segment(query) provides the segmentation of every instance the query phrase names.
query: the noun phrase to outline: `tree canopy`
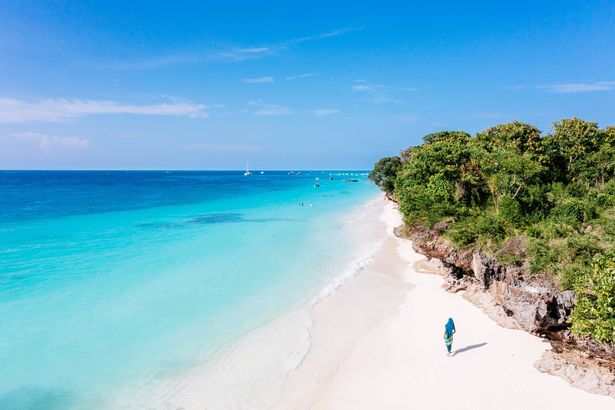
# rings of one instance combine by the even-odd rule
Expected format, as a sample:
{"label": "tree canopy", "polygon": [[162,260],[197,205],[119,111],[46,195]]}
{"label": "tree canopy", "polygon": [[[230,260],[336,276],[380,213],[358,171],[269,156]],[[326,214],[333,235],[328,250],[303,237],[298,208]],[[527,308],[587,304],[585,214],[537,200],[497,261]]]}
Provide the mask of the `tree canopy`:
{"label": "tree canopy", "polygon": [[562,289],[574,289],[580,296],[579,305],[573,316],[573,331],[591,335],[599,341],[615,342],[612,323],[604,320],[604,315],[614,318],[613,299],[605,299],[607,294],[612,294],[613,262],[615,247],[615,126],[600,129],[596,123],[573,118],[555,122],[550,133],[545,135],[532,125],[516,121],[491,127],[473,136],[463,131],[444,131],[425,135],[423,144],[403,150],[399,157],[385,157],[376,164],[369,177],[385,191],[397,198],[406,224],[432,226],[439,221],[448,221],[445,233],[458,247],[474,248],[498,256],[503,245],[512,237],[525,237],[532,274],[547,275],[556,281]]}
{"label": "tree canopy", "polygon": [[384,190],[388,194],[392,194],[394,189],[394,184],[398,171],[401,166],[401,161],[399,157],[385,157],[378,161],[369,175],[369,179]]}

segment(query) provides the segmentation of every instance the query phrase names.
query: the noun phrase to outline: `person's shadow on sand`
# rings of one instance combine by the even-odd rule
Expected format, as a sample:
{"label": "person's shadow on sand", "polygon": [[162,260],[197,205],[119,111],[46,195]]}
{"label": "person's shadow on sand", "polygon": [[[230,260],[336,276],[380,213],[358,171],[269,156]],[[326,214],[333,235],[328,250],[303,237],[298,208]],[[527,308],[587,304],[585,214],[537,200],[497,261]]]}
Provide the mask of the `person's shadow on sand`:
{"label": "person's shadow on sand", "polygon": [[487,343],[488,342],[484,342],[482,343],[476,344],[467,346],[456,350],[454,353],[455,356],[460,353],[466,352],[470,350],[482,347],[486,345]]}

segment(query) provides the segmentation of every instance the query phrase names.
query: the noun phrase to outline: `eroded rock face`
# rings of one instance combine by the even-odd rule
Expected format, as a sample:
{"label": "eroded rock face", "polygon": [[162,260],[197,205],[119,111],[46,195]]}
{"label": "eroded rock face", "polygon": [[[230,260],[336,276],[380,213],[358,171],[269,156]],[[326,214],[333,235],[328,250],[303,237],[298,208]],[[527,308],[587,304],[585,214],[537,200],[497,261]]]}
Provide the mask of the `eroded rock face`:
{"label": "eroded rock face", "polygon": [[480,253],[474,252],[472,256],[472,262],[471,266],[474,275],[479,282],[485,286],[489,285],[485,279],[485,276],[487,269],[485,265],[482,260]]}
{"label": "eroded rock face", "polygon": [[572,385],[590,392],[599,394],[608,395],[615,398],[615,373],[604,367],[597,367],[588,365],[578,358],[574,358],[572,361],[551,351],[547,351],[543,355],[534,365],[540,371],[562,377]]}
{"label": "eroded rock face", "polygon": [[572,308],[575,302],[574,293],[570,291],[560,292],[557,287],[541,278],[530,275],[522,245],[522,240],[515,238],[505,245],[505,251],[518,257],[518,262],[508,265],[502,265],[495,258],[487,256],[481,252],[457,250],[451,242],[441,237],[440,233],[446,228],[441,226],[432,230],[417,226],[408,231],[416,251],[430,257],[440,259],[449,270],[453,278],[447,286],[451,291],[457,291],[466,287],[461,284],[454,284],[455,280],[473,280],[482,286],[484,290],[490,292],[496,301],[508,315],[513,317],[522,329],[535,333],[545,333],[562,330],[567,327]]}
{"label": "eroded rock face", "polygon": [[480,252],[457,250],[451,242],[441,237],[441,233],[447,229],[444,225],[431,230],[421,227],[403,228],[404,236],[410,239],[415,250],[431,258],[439,259],[449,272],[444,287],[451,292],[466,290],[465,297],[474,303],[486,299],[489,306],[486,312],[499,323],[508,327],[521,328],[527,331],[547,337],[553,349],[534,365],[542,371],[561,376],[574,386],[596,393],[615,396],[615,345],[604,345],[590,339],[573,335],[568,329],[571,312],[576,302],[574,291],[560,291],[556,285],[545,278],[530,274],[524,247],[523,239],[514,238],[501,249],[515,262],[504,265]]}

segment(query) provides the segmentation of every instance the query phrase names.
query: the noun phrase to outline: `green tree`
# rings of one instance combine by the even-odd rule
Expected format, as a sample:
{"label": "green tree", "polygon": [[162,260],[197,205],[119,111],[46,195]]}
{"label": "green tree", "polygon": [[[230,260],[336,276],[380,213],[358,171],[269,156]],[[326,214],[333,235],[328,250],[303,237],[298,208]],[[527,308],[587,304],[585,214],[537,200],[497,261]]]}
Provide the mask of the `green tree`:
{"label": "green tree", "polygon": [[442,132],[433,138],[429,138],[429,142],[405,152],[407,159],[403,164],[395,185],[395,193],[404,214],[407,220],[425,221],[430,224],[438,219],[455,214],[459,201],[463,202],[464,191],[459,189],[461,181],[461,168],[470,158],[469,142],[470,138],[469,134],[454,132]]}
{"label": "green tree", "polygon": [[579,177],[585,170],[586,163],[582,161],[585,156],[596,150],[600,137],[600,131],[596,123],[589,122],[576,118],[571,119],[564,119],[554,123],[550,143],[553,155],[562,157],[564,161],[566,169],[565,170],[570,178],[575,179]]}
{"label": "green tree", "polygon": [[592,269],[584,274],[576,288],[578,300],[572,314],[572,330],[577,333],[587,335],[602,343],[615,343],[615,252],[612,251],[606,254],[594,257]]}
{"label": "green tree", "polygon": [[423,137],[423,141],[426,143],[444,142],[453,143],[466,143],[471,136],[467,133],[463,131],[441,131],[434,133],[428,134]]}
{"label": "green tree", "polygon": [[508,149],[503,149],[499,148],[490,153],[479,150],[477,154],[481,172],[489,190],[496,214],[499,214],[501,201],[505,198],[512,200],[516,200],[521,193],[528,187],[528,185],[535,181],[543,168],[529,153],[517,153]]}
{"label": "green tree", "polygon": [[576,162],[575,167],[578,177],[578,179],[584,182],[588,185],[596,185],[603,186],[608,180],[612,178],[615,172],[615,145],[607,143],[600,144],[600,145],[598,150],[587,155]]}
{"label": "green tree", "polygon": [[579,153],[571,158],[574,160],[570,163],[571,155],[561,157],[565,159],[564,169],[568,172],[568,177],[585,185],[585,187],[602,186],[612,177],[615,171],[615,127],[609,127],[604,130],[598,130],[594,123],[586,123],[584,127],[578,124],[575,128],[581,131],[571,131],[564,135],[569,136],[574,132],[582,132],[590,136],[583,140],[584,146],[578,144],[574,150]]}
{"label": "green tree", "polygon": [[[425,135],[423,144],[407,149],[401,153],[395,181],[386,187],[394,186],[394,191],[406,224],[430,227],[441,221],[446,221],[439,232],[459,247],[478,250],[501,260],[512,254],[518,262],[527,262],[533,274],[548,276],[558,289],[575,290],[579,301],[570,322],[575,332],[588,335],[598,341],[615,343],[615,126],[600,130],[596,124],[573,118],[554,122],[552,134],[543,137],[538,129],[528,124],[517,122],[497,125],[473,136],[460,131],[446,131]],[[507,244],[518,243],[520,248],[513,254]],[[374,171],[382,172],[383,165],[379,163]]]}
{"label": "green tree", "polygon": [[394,183],[398,172],[401,167],[401,161],[399,157],[385,157],[378,161],[368,176],[373,182],[384,190],[388,195],[394,192]]}
{"label": "green tree", "polygon": [[490,152],[499,149],[507,149],[522,153],[528,153],[537,158],[542,157],[544,149],[540,130],[530,124],[514,121],[514,122],[497,125],[477,134],[476,139],[478,145]]}

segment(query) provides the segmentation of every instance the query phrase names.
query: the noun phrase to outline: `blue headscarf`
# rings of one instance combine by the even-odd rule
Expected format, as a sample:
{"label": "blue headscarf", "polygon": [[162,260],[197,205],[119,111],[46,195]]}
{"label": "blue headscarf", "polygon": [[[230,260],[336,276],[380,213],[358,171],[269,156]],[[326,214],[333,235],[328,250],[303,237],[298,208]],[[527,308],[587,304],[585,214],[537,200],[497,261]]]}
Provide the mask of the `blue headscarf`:
{"label": "blue headscarf", "polygon": [[448,338],[449,337],[450,337],[455,329],[455,325],[453,319],[451,318],[450,317],[445,325],[445,332]]}

